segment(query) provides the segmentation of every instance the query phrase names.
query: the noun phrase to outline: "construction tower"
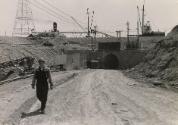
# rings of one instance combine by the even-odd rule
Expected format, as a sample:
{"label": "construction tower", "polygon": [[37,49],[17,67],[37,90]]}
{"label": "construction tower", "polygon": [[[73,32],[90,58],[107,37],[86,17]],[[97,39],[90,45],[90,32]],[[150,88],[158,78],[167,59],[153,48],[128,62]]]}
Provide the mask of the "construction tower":
{"label": "construction tower", "polygon": [[35,26],[34,24],[32,10],[31,11],[29,0],[18,0],[17,10],[14,26],[13,32],[13,36],[26,36],[30,34],[31,34],[31,32],[35,30]]}

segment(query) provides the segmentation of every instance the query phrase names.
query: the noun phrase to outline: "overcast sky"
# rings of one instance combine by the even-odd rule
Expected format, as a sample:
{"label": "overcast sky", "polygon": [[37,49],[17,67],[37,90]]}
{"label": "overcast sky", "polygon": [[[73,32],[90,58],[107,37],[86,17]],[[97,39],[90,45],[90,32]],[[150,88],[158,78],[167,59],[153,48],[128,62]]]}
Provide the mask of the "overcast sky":
{"label": "overcast sky", "polygon": [[[136,30],[137,12],[137,5],[141,6],[143,4],[143,0],[45,0],[48,1],[61,10],[65,11],[65,12],[79,20],[84,27],[86,27],[87,18],[86,13],[86,9],[90,7],[90,11],[95,11],[95,16],[94,21],[95,23],[101,31],[112,32],[116,30],[126,30],[126,22],[129,21],[130,23],[131,29]],[[146,9],[146,20],[151,21],[152,29],[157,30],[168,31],[174,26],[178,24],[178,0],[147,0],[145,5]],[[11,34],[14,25],[14,21],[16,13],[18,0],[0,0],[0,34],[3,35],[5,31],[9,34]],[[50,23],[54,21],[59,22],[59,27],[61,31],[70,30],[76,30],[75,27],[70,24],[68,24],[51,16],[31,5],[32,10],[36,27],[38,31],[43,30],[50,30],[51,26]],[[37,0],[38,1],[43,4],[43,0]],[[38,4],[33,0],[29,0],[32,2]]]}

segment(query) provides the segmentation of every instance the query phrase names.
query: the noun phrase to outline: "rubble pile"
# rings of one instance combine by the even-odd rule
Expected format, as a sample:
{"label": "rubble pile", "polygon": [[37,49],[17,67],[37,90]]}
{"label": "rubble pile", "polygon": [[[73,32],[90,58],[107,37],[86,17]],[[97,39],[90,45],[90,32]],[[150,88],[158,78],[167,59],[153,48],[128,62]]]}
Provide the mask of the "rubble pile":
{"label": "rubble pile", "polygon": [[150,78],[157,78],[158,80],[165,81],[165,82],[170,84],[171,85],[176,85],[178,81],[178,26],[176,26],[165,38],[165,39],[158,42],[155,47],[150,50],[149,51],[145,58],[143,62],[135,67],[135,70],[147,77]]}
{"label": "rubble pile", "polygon": [[34,69],[32,66],[33,66],[34,62],[34,58],[30,57],[25,57],[20,59],[8,61],[3,63],[0,63],[0,81],[5,80],[8,78],[12,78],[20,76],[24,76],[24,75],[33,73]]}

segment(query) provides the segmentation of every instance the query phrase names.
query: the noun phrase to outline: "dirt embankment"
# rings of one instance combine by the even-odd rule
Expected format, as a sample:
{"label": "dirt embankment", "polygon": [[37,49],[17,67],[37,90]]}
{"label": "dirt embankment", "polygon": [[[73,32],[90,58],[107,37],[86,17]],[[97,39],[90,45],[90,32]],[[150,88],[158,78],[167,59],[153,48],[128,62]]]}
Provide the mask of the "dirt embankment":
{"label": "dirt embankment", "polygon": [[[56,57],[60,55],[61,53],[61,49],[59,46],[66,41],[63,40],[65,39],[49,38],[38,38],[32,39],[32,38],[12,37],[0,37],[0,45],[1,43],[0,50],[0,81],[3,80],[5,80],[11,78],[18,77],[19,75],[23,75],[23,72],[26,70],[30,70],[35,67],[37,66],[37,61],[39,58],[43,58],[48,66],[52,66],[56,64],[55,61]],[[57,46],[50,46],[52,43],[49,46],[48,42],[53,40],[51,39],[57,39],[58,42],[55,43],[59,45]]]}
{"label": "dirt embankment", "polygon": [[178,26],[177,26],[164,38],[166,39],[162,40],[156,44],[157,45],[150,50],[149,51],[144,60],[142,63],[136,66],[134,72],[138,72],[138,73],[142,74],[148,78],[154,79],[154,80],[158,81],[162,81],[162,82],[172,86],[178,86]]}

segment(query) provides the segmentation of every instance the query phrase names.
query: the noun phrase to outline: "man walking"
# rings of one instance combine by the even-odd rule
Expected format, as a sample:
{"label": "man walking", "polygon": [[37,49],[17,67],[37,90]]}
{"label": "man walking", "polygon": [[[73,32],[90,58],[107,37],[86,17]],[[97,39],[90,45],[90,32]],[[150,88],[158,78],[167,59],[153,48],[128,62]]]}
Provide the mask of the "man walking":
{"label": "man walking", "polygon": [[37,62],[39,62],[39,68],[35,70],[34,76],[32,82],[32,88],[35,89],[35,84],[36,86],[36,93],[37,97],[41,103],[41,107],[40,109],[42,114],[46,113],[45,112],[45,109],[47,100],[49,85],[48,85],[50,82],[50,89],[53,89],[53,85],[50,71],[45,65],[45,61],[42,59],[41,59]]}

